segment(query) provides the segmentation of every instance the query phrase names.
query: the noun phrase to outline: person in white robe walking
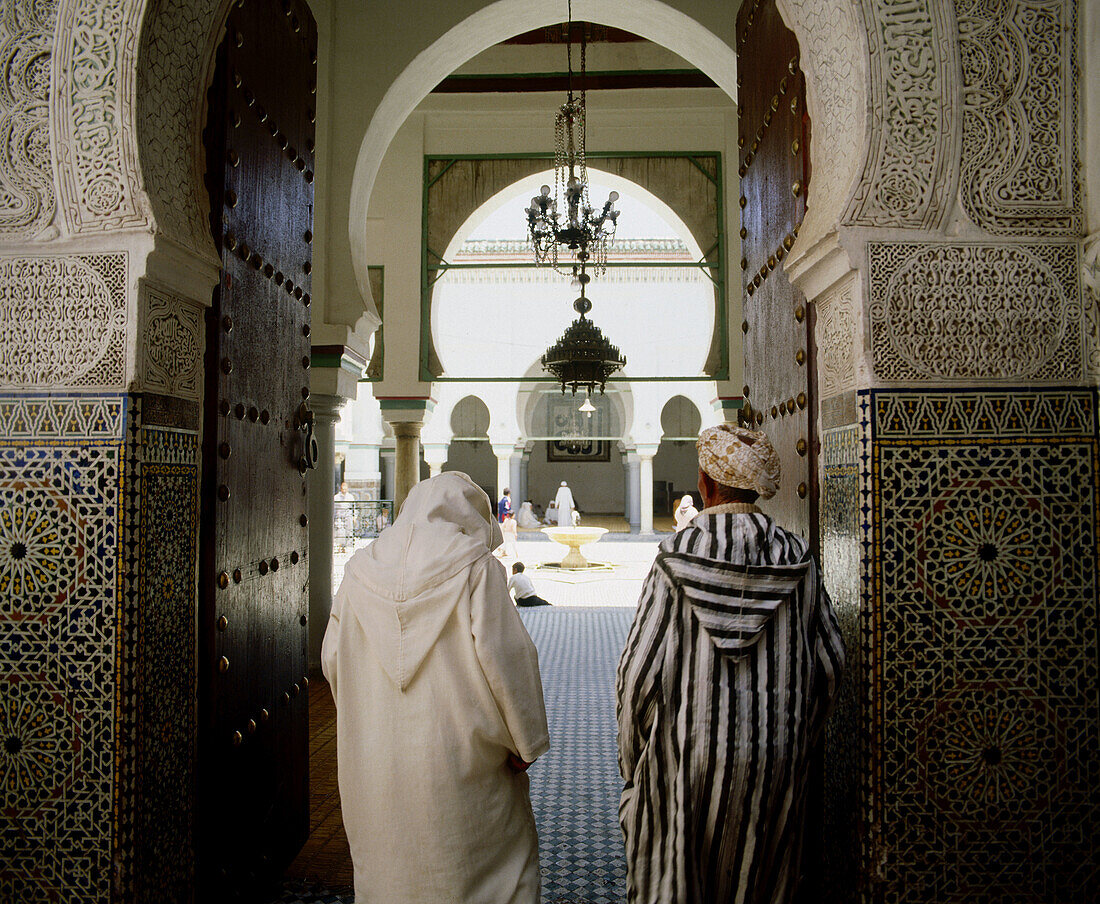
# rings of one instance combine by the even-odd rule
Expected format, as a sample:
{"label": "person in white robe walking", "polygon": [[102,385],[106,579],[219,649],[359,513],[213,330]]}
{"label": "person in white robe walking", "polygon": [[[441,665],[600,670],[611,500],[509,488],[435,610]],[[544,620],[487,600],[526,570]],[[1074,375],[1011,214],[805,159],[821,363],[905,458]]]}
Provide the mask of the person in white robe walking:
{"label": "person in white robe walking", "polygon": [[566,526],[571,527],[575,526],[573,515],[575,508],[574,500],[570,489],[565,481],[562,481],[555,497],[554,504],[557,514],[557,525],[564,527]]}
{"label": "person in white robe walking", "polygon": [[498,550],[500,557],[508,558],[514,560],[518,560],[518,549],[517,545],[518,535],[518,527],[516,520],[511,512],[506,512],[500,524],[503,540],[503,544],[502,549]]}
{"label": "person in white robe walking", "polygon": [[537,904],[540,892],[537,840],[525,769],[550,746],[536,650],[511,601],[504,568],[491,552],[502,540],[489,497],[464,474],[449,471],[414,486],[394,523],[376,540],[351,558],[334,602],[322,649],[323,670],[336,702],[338,772],[343,821],[351,848],[357,904],[412,902],[419,904]]}

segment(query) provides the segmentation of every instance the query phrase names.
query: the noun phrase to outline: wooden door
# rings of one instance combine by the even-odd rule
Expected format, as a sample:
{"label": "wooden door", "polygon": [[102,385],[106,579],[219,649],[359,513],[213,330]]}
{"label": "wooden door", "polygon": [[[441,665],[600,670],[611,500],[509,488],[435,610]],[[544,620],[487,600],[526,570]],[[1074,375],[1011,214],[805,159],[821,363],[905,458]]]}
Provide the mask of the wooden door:
{"label": "wooden door", "polygon": [[774,0],[744,2],[737,19],[742,268],[745,344],[745,418],[767,433],[782,457],[782,490],[765,507],[783,526],[808,538],[814,553],[818,553],[817,446],[815,439],[815,350],[813,346],[813,312],[802,294],[790,284],[782,267],[803,219],[809,175],[808,156],[809,123],[805,113],[805,84],[795,35],[783,25]]}
{"label": "wooden door", "polygon": [[[782,267],[805,215],[809,170],[809,123],[805,108],[805,85],[796,38],[783,24],[774,0],[745,0],[738,15],[739,147],[743,303],[744,307],[746,404],[741,417],[769,435],[781,458],[782,477],[780,493],[762,507],[784,527],[805,536],[819,561],[819,516],[816,426],[816,350],[813,342],[814,312],[801,293],[791,285]],[[818,900],[821,885],[823,762],[820,753],[812,763],[798,902]]]}
{"label": "wooden door", "polygon": [[308,598],[306,471],[310,461],[312,415],[309,411],[309,317],[313,195],[316,28],[305,0],[252,0],[232,4],[210,94],[206,141],[212,229],[221,254],[222,274],[207,320],[207,378],[204,417],[199,661],[200,777],[197,832],[199,901],[260,900],[303,844],[308,834],[307,606]]}

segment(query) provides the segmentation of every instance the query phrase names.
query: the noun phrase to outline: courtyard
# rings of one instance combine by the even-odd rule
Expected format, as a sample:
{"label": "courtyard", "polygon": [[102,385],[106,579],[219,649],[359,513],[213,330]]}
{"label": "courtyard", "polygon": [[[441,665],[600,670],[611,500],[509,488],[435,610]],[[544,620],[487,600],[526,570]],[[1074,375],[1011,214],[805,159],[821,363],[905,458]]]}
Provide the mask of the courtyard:
{"label": "courtyard", "polygon": [[[547,904],[617,904],[625,899],[625,867],[617,811],[621,784],[617,762],[614,680],[617,661],[624,644],[644,578],[656,553],[660,537],[614,534],[584,548],[585,557],[610,568],[571,573],[537,567],[560,560],[565,550],[539,534],[523,533],[516,548],[540,596],[552,602],[552,607],[518,610],[538,649],[552,748],[530,770],[532,804],[538,829],[543,901]],[[317,679],[310,686],[311,837],[290,869],[276,904],[351,904],[352,864],[340,817],[336,775],[335,713],[326,683]],[[341,573],[346,556],[337,556],[337,567]],[[513,559],[502,559],[507,568]]]}

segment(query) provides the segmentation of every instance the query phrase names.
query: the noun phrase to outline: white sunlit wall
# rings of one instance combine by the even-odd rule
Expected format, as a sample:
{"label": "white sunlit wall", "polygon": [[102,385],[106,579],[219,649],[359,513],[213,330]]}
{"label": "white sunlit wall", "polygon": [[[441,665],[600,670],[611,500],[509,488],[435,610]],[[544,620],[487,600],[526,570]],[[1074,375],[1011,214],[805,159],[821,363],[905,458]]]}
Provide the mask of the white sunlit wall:
{"label": "white sunlit wall", "polygon": [[[703,256],[688,231],[663,204],[639,186],[592,171],[591,198],[603,198],[613,189],[620,192],[620,228],[608,260],[647,265],[611,267],[588,286],[594,310],[588,315],[623,352],[628,362],[622,373],[628,377],[693,377],[689,380],[612,381],[604,400],[597,395],[595,422],[577,414],[579,430],[602,441],[606,459],[578,462],[553,461],[546,443],[563,429],[561,412],[581,406],[582,395],[563,408],[560,391],[544,377],[538,358],[577,315],[571,305],[578,292],[567,278],[547,267],[533,268],[521,214],[523,203],[550,175],[541,174],[522,181],[484,205],[457,234],[443,258],[454,266],[436,282],[431,311],[431,335],[444,377],[434,386],[435,413],[422,434],[426,458],[434,457],[442,469],[465,470],[485,488],[514,484],[513,491],[544,506],[563,478],[569,482],[585,511],[628,514],[631,474],[638,480],[639,453],[653,458],[667,432],[660,417],[670,399],[679,396],[696,410],[695,425],[718,422],[711,405],[717,388],[703,373],[714,330],[715,291],[705,271],[693,265]],[[695,472],[684,456],[661,453],[652,475],[657,484],[693,489]],[[471,397],[481,400],[486,423],[465,414]],[[521,383],[500,380],[519,376],[529,378]]]}

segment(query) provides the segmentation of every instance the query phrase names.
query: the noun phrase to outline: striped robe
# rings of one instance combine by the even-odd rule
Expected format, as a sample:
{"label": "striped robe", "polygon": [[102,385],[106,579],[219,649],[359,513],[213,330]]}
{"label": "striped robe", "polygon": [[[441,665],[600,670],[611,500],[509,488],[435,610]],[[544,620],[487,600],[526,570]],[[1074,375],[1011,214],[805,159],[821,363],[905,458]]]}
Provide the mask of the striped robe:
{"label": "striped robe", "polygon": [[804,539],[785,531],[753,507],[734,504],[705,509],[686,528],[663,542],[644,587],[617,673],[619,765],[625,784],[620,807],[628,870],[628,902],[785,904],[793,899],[798,880],[809,758],[837,688],[843,664],[843,647],[834,613]]}

